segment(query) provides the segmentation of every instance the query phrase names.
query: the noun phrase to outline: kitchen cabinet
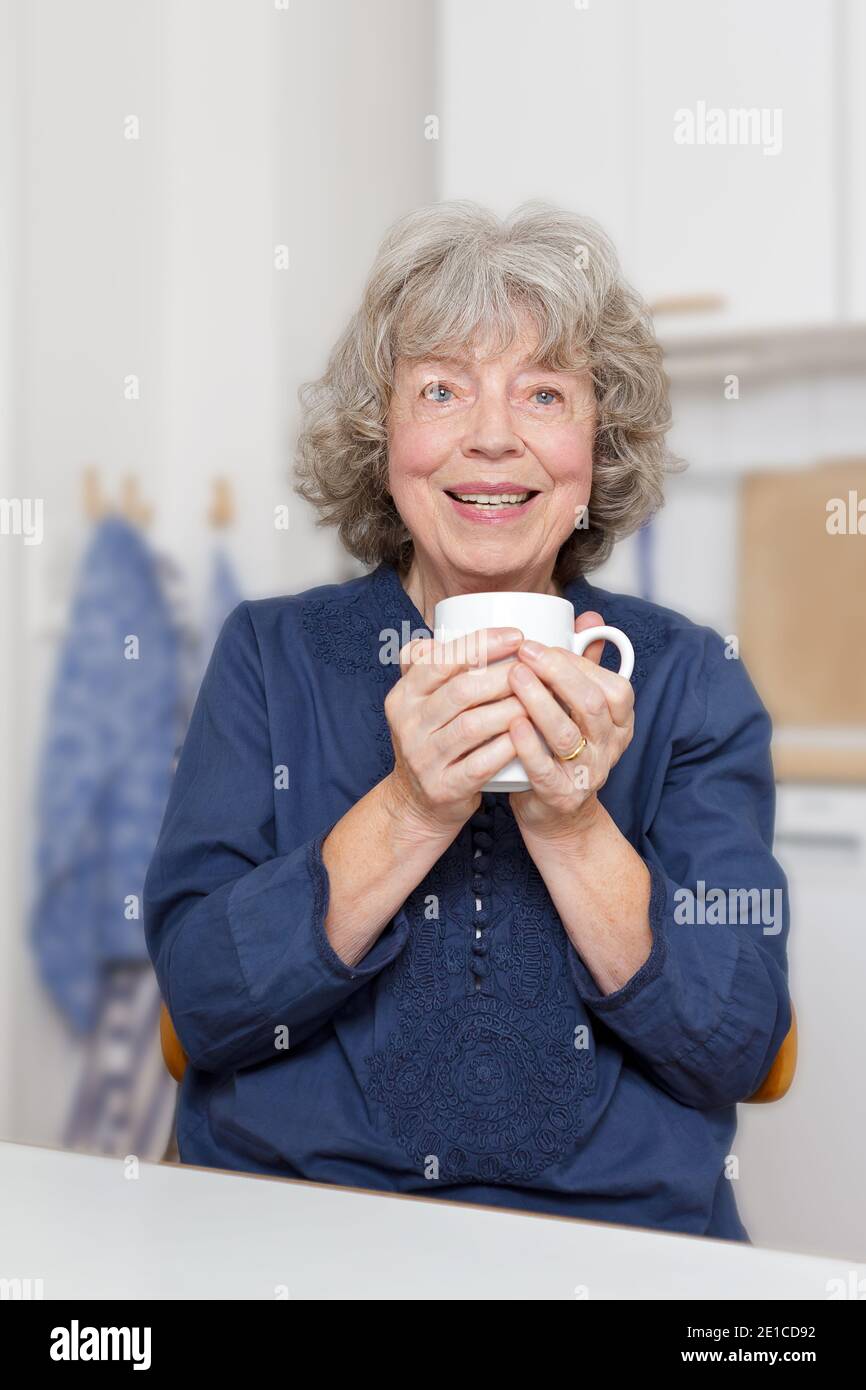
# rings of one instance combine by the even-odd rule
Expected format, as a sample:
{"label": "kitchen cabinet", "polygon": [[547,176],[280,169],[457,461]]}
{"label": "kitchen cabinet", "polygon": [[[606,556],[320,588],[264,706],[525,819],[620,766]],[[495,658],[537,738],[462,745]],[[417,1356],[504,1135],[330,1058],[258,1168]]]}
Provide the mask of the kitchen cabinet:
{"label": "kitchen cabinet", "polygon": [[[862,186],[866,155],[866,121],[862,77],[866,54],[866,7],[857,0],[731,0],[699,5],[693,0],[589,0],[585,6],[542,2],[530,14],[521,0],[443,0],[437,61],[440,128],[437,168],[439,197],[476,199],[503,214],[525,199],[541,198],[597,218],[613,238],[628,276],[655,308],[658,331],[671,337],[789,329],[866,317],[866,270],[857,249],[866,243],[866,204]],[[685,140],[689,116],[694,123],[693,144]],[[756,111],[755,127],[737,113]]]}
{"label": "kitchen cabinet", "polygon": [[[657,0],[651,5],[634,5],[635,201],[636,278],[643,294],[653,303],[706,298],[710,307],[690,314],[658,313],[658,327],[695,333],[829,321],[836,313],[837,162],[836,155],[838,92],[834,62],[838,7],[805,0],[731,0],[707,7],[690,0]],[[746,122],[743,112],[757,113]]]}

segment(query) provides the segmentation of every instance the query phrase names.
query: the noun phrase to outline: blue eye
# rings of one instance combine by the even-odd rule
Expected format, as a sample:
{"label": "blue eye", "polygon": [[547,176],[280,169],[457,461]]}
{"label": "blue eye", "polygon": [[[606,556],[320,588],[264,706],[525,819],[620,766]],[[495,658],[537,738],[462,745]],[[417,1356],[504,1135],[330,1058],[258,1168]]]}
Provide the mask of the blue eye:
{"label": "blue eye", "polygon": [[[445,393],[448,397],[453,396],[451,389],[438,382],[430,384],[436,393]],[[447,403],[442,394],[437,394],[433,397],[426,394],[431,388],[429,385],[424,391],[424,395],[426,399],[441,403]]]}
{"label": "blue eye", "polygon": [[[541,388],[534,393],[535,396],[546,396],[562,400],[563,398],[561,392],[547,388]],[[547,402],[540,402],[543,404],[547,404]]]}

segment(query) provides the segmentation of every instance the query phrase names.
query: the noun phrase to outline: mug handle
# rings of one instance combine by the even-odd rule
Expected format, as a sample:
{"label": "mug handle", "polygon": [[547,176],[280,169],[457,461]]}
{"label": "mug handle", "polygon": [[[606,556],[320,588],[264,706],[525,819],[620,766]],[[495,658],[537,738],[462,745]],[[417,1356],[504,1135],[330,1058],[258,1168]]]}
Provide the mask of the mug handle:
{"label": "mug handle", "polygon": [[634,667],[635,652],[632,645],[625,633],[616,628],[608,626],[597,626],[572,634],[572,645],[575,655],[583,655],[587,647],[597,640],[603,638],[610,641],[618,648],[621,660],[618,674],[627,679],[631,677]]}

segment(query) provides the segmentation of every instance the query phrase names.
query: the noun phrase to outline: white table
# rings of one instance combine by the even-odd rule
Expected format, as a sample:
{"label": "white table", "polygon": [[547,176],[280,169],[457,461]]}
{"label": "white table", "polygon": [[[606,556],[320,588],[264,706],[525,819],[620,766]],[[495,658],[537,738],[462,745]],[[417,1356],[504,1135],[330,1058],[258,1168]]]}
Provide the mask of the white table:
{"label": "white table", "polygon": [[45,1299],[145,1299],[539,1299],[826,1299],[828,1279],[864,1279],[866,1265],[593,1223],[166,1164],[141,1163],[138,1177],[129,1181],[119,1160],[0,1142],[0,1279],[42,1279]]}

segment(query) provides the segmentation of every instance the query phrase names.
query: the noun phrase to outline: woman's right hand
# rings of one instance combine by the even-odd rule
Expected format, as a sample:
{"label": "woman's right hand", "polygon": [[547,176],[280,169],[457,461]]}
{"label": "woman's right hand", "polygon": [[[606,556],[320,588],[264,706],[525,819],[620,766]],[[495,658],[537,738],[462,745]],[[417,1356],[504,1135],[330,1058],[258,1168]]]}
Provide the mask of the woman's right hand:
{"label": "woman's right hand", "polygon": [[515,628],[489,628],[445,644],[433,638],[415,638],[400,650],[401,676],[385,697],[384,705],[395,753],[395,766],[388,779],[400,809],[436,831],[460,828],[479,806],[483,784],[517,755],[507,726],[525,710],[511,691],[507,675],[512,663],[501,659],[515,654],[524,634]]}

